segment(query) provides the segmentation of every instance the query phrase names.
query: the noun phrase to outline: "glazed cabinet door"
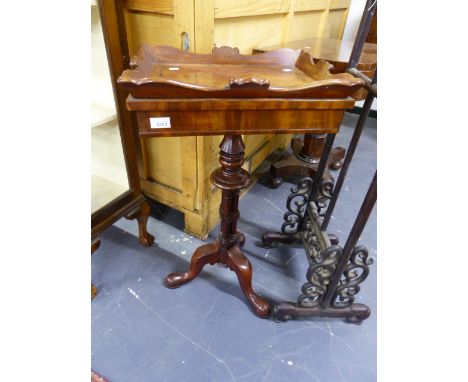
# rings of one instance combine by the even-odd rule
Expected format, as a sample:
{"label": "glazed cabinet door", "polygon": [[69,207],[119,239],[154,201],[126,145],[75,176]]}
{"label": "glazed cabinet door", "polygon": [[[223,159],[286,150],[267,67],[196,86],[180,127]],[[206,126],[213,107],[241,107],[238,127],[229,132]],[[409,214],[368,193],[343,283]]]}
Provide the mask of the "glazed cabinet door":
{"label": "glazed cabinet door", "polygon": [[91,213],[94,213],[129,191],[129,184],[117,115],[103,35],[99,11],[96,2],[91,2],[91,81]]}

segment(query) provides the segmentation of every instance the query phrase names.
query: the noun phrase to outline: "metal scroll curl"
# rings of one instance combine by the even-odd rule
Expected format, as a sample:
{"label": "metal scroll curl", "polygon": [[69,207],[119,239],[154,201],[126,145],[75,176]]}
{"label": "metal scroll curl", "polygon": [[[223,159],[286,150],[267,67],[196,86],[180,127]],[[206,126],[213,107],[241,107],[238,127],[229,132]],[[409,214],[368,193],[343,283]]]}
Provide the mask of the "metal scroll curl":
{"label": "metal scroll curl", "polygon": [[350,260],[346,267],[331,303],[334,308],[344,308],[354,304],[355,296],[360,290],[360,285],[367,277],[369,273],[369,266],[374,262],[369,256],[368,249],[364,246],[356,246],[352,254]]}
{"label": "metal scroll curl", "polygon": [[316,262],[312,263],[308,269],[306,277],[307,281],[302,287],[302,293],[298,298],[298,304],[300,307],[309,308],[317,306],[320,304],[324,297],[331,279],[335,273],[336,265],[342,253],[342,248],[337,245],[332,245],[322,252],[315,258]]}
{"label": "metal scroll curl", "polygon": [[325,247],[322,248],[321,244],[318,238],[319,232],[317,232],[316,227],[313,223],[310,215],[307,213],[304,218],[303,222],[302,233],[303,242],[305,247],[306,252],[311,259],[315,262],[317,262],[317,258],[322,251],[326,249]]}
{"label": "metal scroll curl", "polygon": [[281,229],[282,233],[290,235],[299,232],[302,228],[302,223],[310,192],[313,182],[311,178],[303,178],[296,187],[291,188],[291,193],[288,198],[286,203],[287,211],[284,215],[285,222],[282,225]]}
{"label": "metal scroll curl", "polygon": [[325,213],[324,209],[326,208],[330,199],[331,199],[334,187],[334,183],[333,179],[323,179],[319,187],[315,201],[317,208],[318,214],[322,217]]}

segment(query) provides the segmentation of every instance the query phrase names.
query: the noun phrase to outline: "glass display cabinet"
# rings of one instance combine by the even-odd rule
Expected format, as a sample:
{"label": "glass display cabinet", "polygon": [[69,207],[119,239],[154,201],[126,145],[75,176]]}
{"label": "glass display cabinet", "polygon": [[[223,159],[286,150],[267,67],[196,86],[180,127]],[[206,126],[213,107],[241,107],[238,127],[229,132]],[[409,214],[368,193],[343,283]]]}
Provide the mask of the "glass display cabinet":
{"label": "glass display cabinet", "polygon": [[91,13],[92,20],[91,27],[91,45],[92,49],[91,56],[91,153],[91,185],[92,189],[91,206],[91,213],[95,212],[123,194],[129,189],[129,185],[116,110],[105,46],[104,38],[99,13],[97,6],[91,6]]}
{"label": "glass display cabinet", "polygon": [[[91,117],[91,254],[99,247],[99,234],[122,217],[137,220],[139,227],[139,240],[143,246],[153,245],[154,237],[147,232],[146,225],[150,208],[141,191],[138,173],[138,164],[139,148],[136,144],[137,137],[133,133],[133,117],[127,110],[125,106],[126,93],[115,86],[116,77],[125,69],[126,54],[118,35],[114,31],[118,18],[113,1],[92,1],[91,2]],[[92,287],[92,296],[96,294],[96,289]]]}

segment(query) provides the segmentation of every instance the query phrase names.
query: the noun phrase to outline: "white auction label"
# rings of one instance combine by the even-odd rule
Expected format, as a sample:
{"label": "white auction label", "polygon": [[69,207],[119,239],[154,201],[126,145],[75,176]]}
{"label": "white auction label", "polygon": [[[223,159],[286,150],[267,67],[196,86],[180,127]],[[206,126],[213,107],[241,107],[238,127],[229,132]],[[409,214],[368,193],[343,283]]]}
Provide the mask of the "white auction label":
{"label": "white auction label", "polygon": [[151,118],[150,119],[150,123],[151,129],[170,128],[171,128],[170,117],[153,117]]}

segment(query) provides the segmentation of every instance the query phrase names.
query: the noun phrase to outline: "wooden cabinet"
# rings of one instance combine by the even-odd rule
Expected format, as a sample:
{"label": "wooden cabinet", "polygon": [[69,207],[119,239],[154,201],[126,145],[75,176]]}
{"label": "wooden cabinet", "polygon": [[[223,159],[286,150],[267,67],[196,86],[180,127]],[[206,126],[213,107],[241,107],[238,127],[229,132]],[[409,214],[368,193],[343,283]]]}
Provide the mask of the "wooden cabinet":
{"label": "wooden cabinet", "polygon": [[146,223],[151,209],[142,194],[137,163],[137,138],[132,132],[132,117],[125,105],[126,94],[115,86],[116,78],[121,74],[123,69],[121,44],[115,27],[117,20],[116,8],[113,0],[91,1],[91,166],[91,252],[95,251],[99,245],[99,234],[123,216],[138,221],[140,242],[146,246],[151,246],[155,238],[146,231]]}
{"label": "wooden cabinet", "polygon": [[[127,44],[130,56],[136,54],[141,44],[173,46],[198,53],[209,53],[214,46],[237,46],[242,54],[250,54],[253,48],[259,45],[265,46],[310,37],[327,37],[340,38],[343,33],[349,7],[350,0],[165,0],[121,0],[121,21],[124,25],[121,29]],[[219,166],[218,159],[220,136],[165,138],[142,138],[142,161],[140,175],[142,189],[146,195],[183,212],[185,216],[185,229],[196,236],[205,237],[216,224],[219,218],[220,192],[210,184],[209,178],[211,171]],[[246,157],[245,168],[253,172],[263,160],[277,148],[287,148],[291,136],[283,135],[246,135]]]}

